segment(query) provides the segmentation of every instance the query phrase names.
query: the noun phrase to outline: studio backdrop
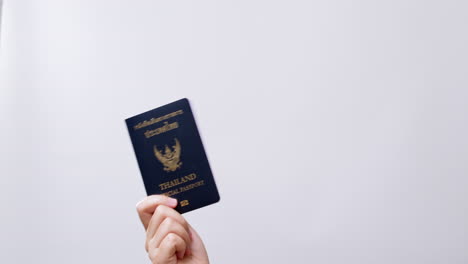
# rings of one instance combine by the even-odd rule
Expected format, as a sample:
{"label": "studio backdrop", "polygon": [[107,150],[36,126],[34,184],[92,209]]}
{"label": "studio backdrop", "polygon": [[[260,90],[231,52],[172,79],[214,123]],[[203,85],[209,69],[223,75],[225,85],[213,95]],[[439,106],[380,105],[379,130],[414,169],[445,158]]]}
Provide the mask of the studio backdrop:
{"label": "studio backdrop", "polygon": [[189,98],[221,198],[219,203],[183,214],[204,240],[212,263],[423,264],[468,264],[468,15],[468,2],[452,0],[345,1],[181,0],[177,1],[145,0],[5,0],[2,7],[0,57],[0,263],[82,264],[87,263],[150,263],[144,248],[145,235],[134,205],[146,195],[124,119],[182,98]]}

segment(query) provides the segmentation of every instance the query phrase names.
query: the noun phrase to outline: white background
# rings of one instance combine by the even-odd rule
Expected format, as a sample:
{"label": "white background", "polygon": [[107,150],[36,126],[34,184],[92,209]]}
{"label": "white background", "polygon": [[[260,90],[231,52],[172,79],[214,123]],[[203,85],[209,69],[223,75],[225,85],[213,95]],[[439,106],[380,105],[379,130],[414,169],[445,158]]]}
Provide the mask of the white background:
{"label": "white background", "polygon": [[5,0],[3,9],[0,64],[0,263],[62,263],[149,263],[143,247],[144,233],[136,214],[135,203],[146,195],[124,123],[125,118],[184,97],[191,100],[221,196],[220,203],[184,215],[203,237],[213,263],[432,264],[468,264],[468,2],[460,0],[407,0],[385,1],[355,0],[282,1],[88,0]]}

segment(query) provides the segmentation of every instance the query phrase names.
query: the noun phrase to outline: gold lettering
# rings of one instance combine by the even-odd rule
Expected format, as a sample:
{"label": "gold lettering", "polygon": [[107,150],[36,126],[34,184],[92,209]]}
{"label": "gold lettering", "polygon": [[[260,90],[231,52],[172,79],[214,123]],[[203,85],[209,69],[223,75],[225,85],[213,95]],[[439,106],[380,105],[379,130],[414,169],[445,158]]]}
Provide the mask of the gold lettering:
{"label": "gold lettering", "polygon": [[[159,186],[162,191],[171,188],[175,187],[187,182],[194,181],[197,177],[197,176],[194,172],[190,174],[182,177],[169,181],[159,184]],[[204,180],[202,180],[183,186],[181,186],[172,190],[163,193],[163,195],[170,196],[190,190],[205,185]],[[187,204],[188,206],[188,202],[187,200]],[[181,206],[183,206],[182,203]]]}
{"label": "gold lettering", "polygon": [[177,189],[173,190],[172,190],[168,192],[162,194],[168,196],[172,196],[179,193],[179,190]]}
{"label": "gold lettering", "polygon": [[160,189],[163,190],[177,186],[186,182],[195,180],[197,177],[195,173],[191,173],[191,174],[166,182],[159,184]]}
{"label": "gold lettering", "polygon": [[184,186],[179,188],[179,192],[184,192],[200,186],[204,185],[204,180],[203,180],[196,182],[192,184],[190,184],[186,186]]}
{"label": "gold lettering", "polygon": [[140,129],[162,121],[178,115],[183,114],[183,110],[178,110],[176,111],[163,116],[155,118],[151,118],[148,122],[148,120],[143,120],[145,121],[141,122],[134,126],[134,130]]}
{"label": "gold lettering", "polygon": [[205,185],[204,180],[199,180],[201,181],[195,182],[195,183],[180,187],[170,191],[163,193],[163,195],[170,196],[184,192],[198,187],[203,186]]}
{"label": "gold lettering", "polygon": [[149,138],[153,136],[158,135],[165,132],[178,128],[179,126],[178,122],[169,123],[166,121],[162,127],[157,128],[153,130],[146,130],[144,134],[146,138]]}

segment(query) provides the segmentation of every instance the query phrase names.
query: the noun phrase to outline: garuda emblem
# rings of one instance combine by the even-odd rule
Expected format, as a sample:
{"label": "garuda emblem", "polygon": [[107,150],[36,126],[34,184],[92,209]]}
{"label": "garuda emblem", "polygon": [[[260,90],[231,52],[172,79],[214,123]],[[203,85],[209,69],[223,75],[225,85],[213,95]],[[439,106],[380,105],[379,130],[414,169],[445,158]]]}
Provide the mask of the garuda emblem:
{"label": "garuda emblem", "polygon": [[170,148],[166,145],[165,144],[164,154],[162,151],[158,150],[156,145],[154,145],[154,153],[156,157],[164,166],[164,170],[167,172],[171,171],[172,172],[176,170],[181,167],[182,163],[180,161],[181,147],[179,142],[176,137],[175,141],[175,145]]}

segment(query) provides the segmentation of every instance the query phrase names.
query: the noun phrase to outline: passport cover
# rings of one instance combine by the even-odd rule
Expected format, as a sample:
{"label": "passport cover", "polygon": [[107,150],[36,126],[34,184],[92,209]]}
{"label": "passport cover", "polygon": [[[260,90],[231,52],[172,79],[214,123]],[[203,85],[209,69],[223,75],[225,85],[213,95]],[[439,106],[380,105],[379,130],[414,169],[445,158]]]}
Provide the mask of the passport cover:
{"label": "passport cover", "polygon": [[184,98],[125,120],[133,146],[147,194],[162,194],[178,199],[176,210],[180,213],[184,213],[218,202],[220,198],[195,121],[188,99]]}

